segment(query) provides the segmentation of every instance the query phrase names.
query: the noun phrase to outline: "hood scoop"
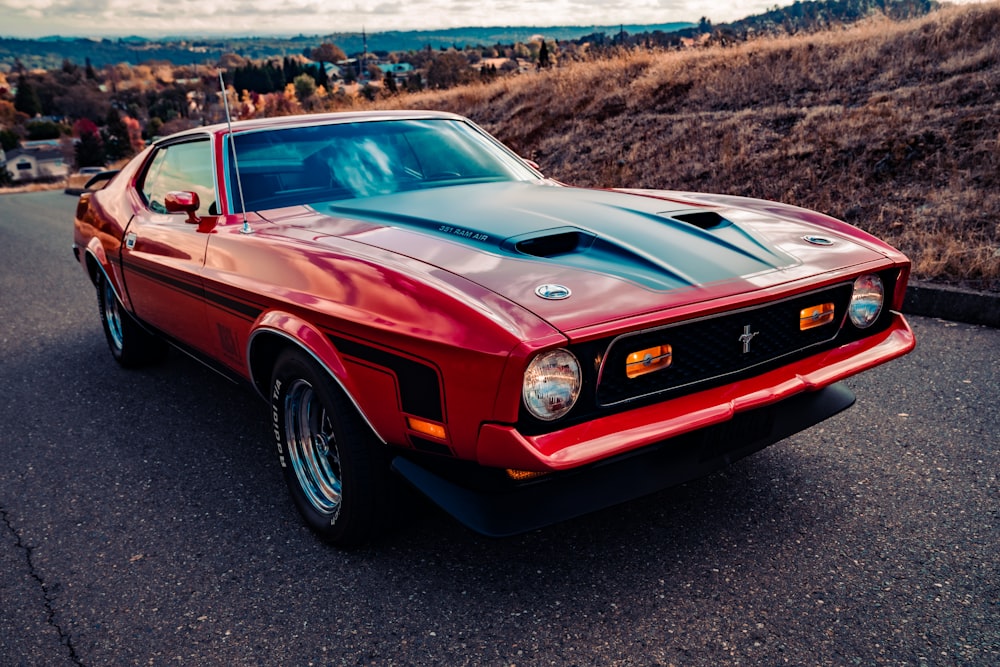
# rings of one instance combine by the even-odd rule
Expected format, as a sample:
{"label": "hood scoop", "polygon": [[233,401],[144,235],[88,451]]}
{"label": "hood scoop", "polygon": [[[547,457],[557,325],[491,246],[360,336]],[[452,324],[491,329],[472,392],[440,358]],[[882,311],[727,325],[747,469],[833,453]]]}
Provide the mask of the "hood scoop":
{"label": "hood scoop", "polygon": [[593,245],[596,238],[595,234],[569,227],[555,229],[543,230],[506,239],[501,245],[502,249],[540,258],[551,258],[579,252],[585,252]]}
{"label": "hood scoop", "polygon": [[673,219],[693,225],[703,230],[711,230],[720,228],[731,223],[715,211],[697,211],[692,213],[678,214],[668,216]]}
{"label": "hood scoop", "polygon": [[696,284],[698,279],[684,273],[675,266],[661,259],[615,239],[608,239],[588,230],[568,226],[542,230],[507,238],[500,244],[501,248],[516,255],[555,260],[562,265],[619,276],[655,289],[667,289]]}

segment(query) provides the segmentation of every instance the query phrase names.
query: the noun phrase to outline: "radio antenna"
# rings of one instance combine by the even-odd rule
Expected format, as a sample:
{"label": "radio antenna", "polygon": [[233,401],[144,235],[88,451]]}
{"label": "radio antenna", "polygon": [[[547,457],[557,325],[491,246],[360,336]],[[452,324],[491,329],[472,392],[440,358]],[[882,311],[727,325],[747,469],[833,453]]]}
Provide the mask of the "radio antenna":
{"label": "radio antenna", "polygon": [[235,137],[232,130],[232,124],[227,92],[223,77],[223,70],[219,69],[219,78],[226,115],[227,126],[229,131],[229,141],[231,148],[233,164],[233,168],[236,176],[237,189],[239,197],[240,207],[243,219],[241,232],[244,234],[252,234],[252,230],[247,219],[243,190],[235,145]]}

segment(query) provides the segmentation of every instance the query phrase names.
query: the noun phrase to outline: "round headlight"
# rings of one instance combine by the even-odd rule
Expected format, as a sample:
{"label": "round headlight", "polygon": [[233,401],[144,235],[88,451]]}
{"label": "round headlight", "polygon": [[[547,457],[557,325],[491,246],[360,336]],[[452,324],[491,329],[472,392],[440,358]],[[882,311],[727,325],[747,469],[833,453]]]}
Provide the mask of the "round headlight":
{"label": "round headlight", "polygon": [[571,410],[579,396],[582,382],[582,377],[579,362],[572,353],[564,349],[555,349],[538,354],[530,363],[524,373],[522,394],[525,406],[532,415],[541,420],[550,421],[560,418]]}
{"label": "round headlight", "polygon": [[857,278],[854,282],[852,295],[848,311],[852,323],[857,327],[863,329],[874,323],[881,311],[884,299],[884,291],[881,279],[877,275],[867,274]]}

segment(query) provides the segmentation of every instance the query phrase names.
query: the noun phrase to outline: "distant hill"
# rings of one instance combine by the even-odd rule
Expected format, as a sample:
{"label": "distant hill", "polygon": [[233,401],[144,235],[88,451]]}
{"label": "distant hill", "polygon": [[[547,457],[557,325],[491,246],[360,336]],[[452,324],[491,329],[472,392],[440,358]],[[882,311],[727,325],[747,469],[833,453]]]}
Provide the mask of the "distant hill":
{"label": "distant hill", "polygon": [[[516,26],[496,27],[472,27],[427,31],[389,32],[374,33],[367,36],[369,51],[397,51],[416,50],[429,46],[436,48],[455,46],[461,48],[467,45],[483,45],[508,44],[529,41],[532,37],[540,35],[549,40],[574,40],[592,34],[616,35],[621,31],[631,34],[657,31],[669,33],[692,27],[694,23],[677,22],[671,23],[644,25],[627,24],[623,25],[531,27]],[[360,51],[362,47],[362,35],[358,33],[343,33],[326,36],[325,40],[334,42],[349,53]]]}
{"label": "distant hill", "polygon": [[[65,59],[81,65],[89,59],[94,68],[123,62],[133,65],[154,60],[180,65],[215,63],[224,53],[235,53],[248,58],[282,57],[299,54],[324,42],[333,42],[349,54],[362,52],[364,45],[362,33],[337,33],[325,35],[299,35],[291,37],[217,37],[148,39],[136,36],[112,39],[67,38],[55,36],[36,39],[20,39],[0,37],[0,70],[10,71],[16,59],[30,69],[58,69]],[[622,30],[628,33],[651,32],[672,32],[692,27],[692,23],[667,23],[648,25],[525,27],[474,27],[424,31],[375,32],[367,35],[367,47],[370,52],[419,50],[428,46],[435,49],[454,46],[508,44],[527,41],[535,35],[542,35],[547,39],[570,40],[596,33],[616,35]]]}

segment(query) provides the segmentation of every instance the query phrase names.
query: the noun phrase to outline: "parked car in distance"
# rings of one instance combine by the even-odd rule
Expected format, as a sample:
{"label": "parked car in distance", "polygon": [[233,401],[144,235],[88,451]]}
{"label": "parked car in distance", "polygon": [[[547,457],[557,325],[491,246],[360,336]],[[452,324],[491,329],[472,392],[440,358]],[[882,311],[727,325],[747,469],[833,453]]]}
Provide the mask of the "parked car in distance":
{"label": "parked car in distance", "polygon": [[[92,167],[83,167],[68,176],[64,192],[68,194],[79,195],[106,182],[116,171],[108,170],[104,167],[90,166]],[[96,178],[104,174],[105,178]]]}
{"label": "parked car in distance", "polygon": [[80,196],[74,227],[74,253],[97,290],[99,313],[111,354],[123,368],[161,361],[169,344],[256,390],[269,405],[271,443],[295,504],[309,526],[335,545],[354,545],[378,535],[392,519],[394,490],[402,478],[471,529],[496,537],[531,530],[698,477],[824,420],[856,400],[841,380],[905,354],[916,342],[900,312],[911,263],[898,251],[861,230],[814,211],[735,196],[627,189],[599,190],[569,187],[549,179],[468,120],[445,112],[380,111],[271,118],[197,128],[156,141],[121,170],[103,189]]}

